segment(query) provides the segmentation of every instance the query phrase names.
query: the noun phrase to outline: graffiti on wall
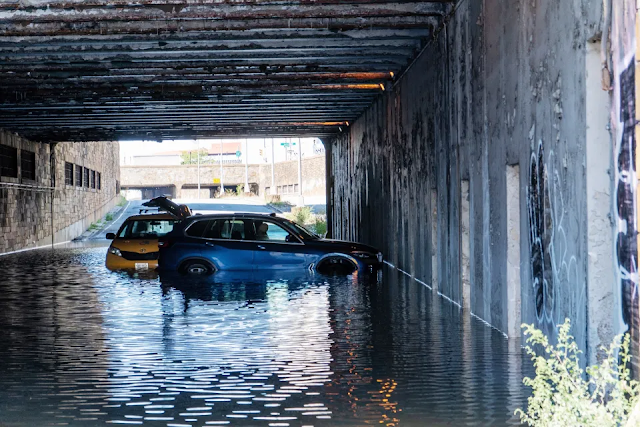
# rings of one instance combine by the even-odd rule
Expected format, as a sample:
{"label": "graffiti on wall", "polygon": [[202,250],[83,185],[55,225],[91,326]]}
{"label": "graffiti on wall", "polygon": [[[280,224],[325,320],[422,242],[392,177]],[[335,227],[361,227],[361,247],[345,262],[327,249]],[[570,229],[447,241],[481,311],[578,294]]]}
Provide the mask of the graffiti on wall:
{"label": "graffiti on wall", "polygon": [[638,253],[637,249],[636,194],[637,180],[636,176],[635,131],[635,59],[632,58],[625,69],[619,74],[619,105],[615,107],[619,109],[619,119],[615,157],[615,209],[617,218],[617,233],[615,244],[618,272],[618,279],[621,292],[622,312],[623,321],[633,337],[637,337],[640,330],[639,320],[638,287],[639,282],[637,264]]}
{"label": "graffiti on wall", "polygon": [[554,283],[552,275],[550,247],[552,243],[552,237],[553,219],[549,212],[551,206],[549,192],[548,175],[545,168],[544,159],[544,147],[540,141],[536,150],[533,150],[530,163],[530,182],[527,193],[530,233],[531,269],[533,289],[535,300],[536,313],[539,319],[545,315],[551,315],[553,308],[553,287]]}
{"label": "graffiti on wall", "polygon": [[[530,269],[537,320],[554,326],[558,319],[554,319],[559,290],[563,289],[565,284],[577,283],[578,275],[577,257],[569,253],[566,230],[566,217],[565,200],[562,192],[560,171],[555,168],[555,155],[552,149],[545,159],[545,148],[541,140],[532,149],[529,180],[527,188],[527,203],[529,226],[529,239],[531,258]],[[584,299],[584,291],[576,289],[578,299]]]}

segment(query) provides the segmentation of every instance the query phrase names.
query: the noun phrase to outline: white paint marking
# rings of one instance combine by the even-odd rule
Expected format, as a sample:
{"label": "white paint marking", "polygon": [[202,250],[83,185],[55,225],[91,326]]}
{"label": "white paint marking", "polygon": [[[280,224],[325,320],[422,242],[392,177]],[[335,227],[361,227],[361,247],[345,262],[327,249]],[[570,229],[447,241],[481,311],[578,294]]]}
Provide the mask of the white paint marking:
{"label": "white paint marking", "polygon": [[432,286],[431,286],[424,282],[416,278],[414,278],[415,281],[425,286],[431,290],[433,290]]}
{"label": "white paint marking", "polygon": [[130,205],[131,202],[129,200],[125,208],[118,217],[117,219],[112,222],[112,224],[115,223],[120,220],[120,219],[128,209]]}
{"label": "white paint marking", "polygon": [[[432,290],[432,287],[426,283],[420,280],[415,278],[408,273],[394,266],[388,262],[384,261],[387,264],[408,276],[418,283],[423,285]],[[501,334],[508,339],[508,335],[504,332],[500,330],[483,319],[473,313],[469,313],[476,318],[489,327],[495,330]],[[458,303],[454,301],[450,298],[438,291],[438,295],[456,306],[460,309],[463,307]]]}
{"label": "white paint marking", "polygon": [[475,313],[470,313],[471,315],[491,328],[502,334],[504,337],[508,339],[509,338],[508,335],[480,317],[474,314]]}

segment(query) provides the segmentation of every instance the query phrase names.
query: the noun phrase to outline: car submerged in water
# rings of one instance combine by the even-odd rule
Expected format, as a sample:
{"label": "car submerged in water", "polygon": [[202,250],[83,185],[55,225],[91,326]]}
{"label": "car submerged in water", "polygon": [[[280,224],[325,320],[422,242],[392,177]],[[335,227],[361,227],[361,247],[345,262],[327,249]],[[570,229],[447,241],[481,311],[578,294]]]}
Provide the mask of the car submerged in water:
{"label": "car submerged in water", "polygon": [[205,275],[220,271],[303,269],[333,274],[349,274],[377,270],[382,264],[382,253],[371,246],[353,242],[324,239],[293,221],[270,214],[232,212],[191,216],[189,211],[162,196],[147,202],[144,206],[154,206],[172,213],[177,218],[170,232],[158,237],[159,256],[158,269],[164,271],[173,271],[191,275]]}
{"label": "car submerged in water", "polygon": [[177,220],[175,216],[168,214],[149,214],[147,215],[135,215],[128,218],[122,225],[117,233],[107,233],[106,238],[112,241],[107,251],[106,262],[106,267],[111,270],[152,270],[157,268],[159,252],[158,245],[158,238],[164,236],[173,229],[174,224]]}
{"label": "car submerged in water", "polygon": [[[159,251],[158,244],[158,238],[164,236],[172,230],[175,223],[182,217],[190,216],[191,212],[188,206],[174,203],[166,203],[163,209],[167,213],[152,213],[148,214],[146,209],[141,209],[141,214],[128,217],[116,233],[107,233],[106,238],[113,241],[108,248],[105,265],[110,270],[134,270],[138,271],[155,270],[158,266]],[[148,202],[143,206],[159,207],[152,202]]]}

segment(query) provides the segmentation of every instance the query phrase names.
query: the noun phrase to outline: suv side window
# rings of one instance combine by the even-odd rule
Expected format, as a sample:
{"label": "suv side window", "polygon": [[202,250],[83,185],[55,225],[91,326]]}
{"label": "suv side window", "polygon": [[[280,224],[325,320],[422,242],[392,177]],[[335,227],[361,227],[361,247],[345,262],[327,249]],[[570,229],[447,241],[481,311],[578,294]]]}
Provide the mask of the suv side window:
{"label": "suv side window", "polygon": [[[201,234],[202,237],[212,239],[248,240],[248,234],[251,234],[250,229],[246,230],[245,220],[229,218],[222,218],[220,219],[210,220]],[[252,221],[246,221],[247,225],[252,225]]]}
{"label": "suv side window", "polygon": [[196,221],[189,226],[186,230],[186,235],[199,238],[203,236],[205,229],[210,221],[204,220],[200,220],[202,221]]}
{"label": "suv side window", "polygon": [[245,240],[245,222],[242,220],[232,219],[234,220],[226,220],[222,228],[221,237],[224,238],[234,240]]}
{"label": "suv side window", "polygon": [[[278,224],[268,221],[259,220],[255,220],[254,224],[256,232],[256,240],[266,241],[281,242],[287,242],[287,237],[291,234]],[[298,242],[296,238],[295,242]]]}
{"label": "suv side window", "polygon": [[224,223],[228,221],[228,219],[218,219],[214,220],[210,220],[207,225],[203,236],[204,238],[215,239],[219,239],[223,237],[221,232],[223,228]]}

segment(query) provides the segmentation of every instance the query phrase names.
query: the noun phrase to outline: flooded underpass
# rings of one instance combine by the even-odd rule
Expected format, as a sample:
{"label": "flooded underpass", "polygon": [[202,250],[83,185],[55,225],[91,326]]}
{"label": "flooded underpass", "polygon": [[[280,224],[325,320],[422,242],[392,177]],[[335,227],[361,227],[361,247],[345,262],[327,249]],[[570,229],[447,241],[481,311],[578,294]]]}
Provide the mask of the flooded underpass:
{"label": "flooded underpass", "polygon": [[309,273],[266,276],[260,273],[217,274],[205,279],[187,279],[183,277],[137,277],[108,271],[103,265],[107,247],[101,242],[12,254],[0,258],[0,285],[0,426],[21,426],[133,424],[153,426],[260,425],[268,426],[401,425],[405,426],[518,425],[512,411],[524,404],[527,394],[521,376],[532,374],[528,358],[501,334],[409,278],[388,267],[379,278],[327,277]]}

